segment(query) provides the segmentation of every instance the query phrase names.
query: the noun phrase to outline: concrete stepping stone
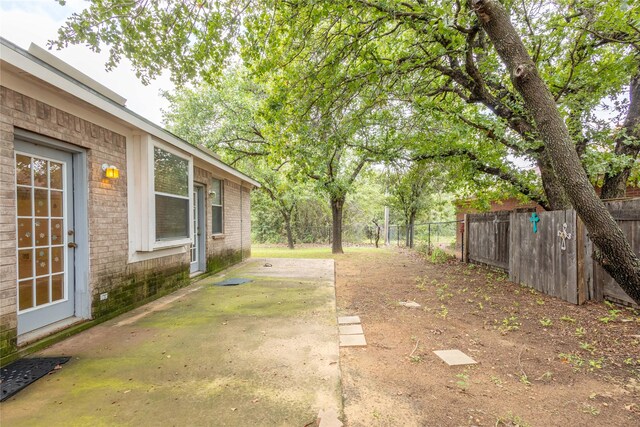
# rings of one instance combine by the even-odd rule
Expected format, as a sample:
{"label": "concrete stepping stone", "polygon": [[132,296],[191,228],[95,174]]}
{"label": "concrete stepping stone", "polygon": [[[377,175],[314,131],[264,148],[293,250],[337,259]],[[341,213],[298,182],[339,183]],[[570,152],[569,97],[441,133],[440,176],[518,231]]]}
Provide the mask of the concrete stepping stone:
{"label": "concrete stepping stone", "polygon": [[319,411],[318,418],[319,422],[318,427],[342,427],[343,423],[339,419],[338,412],[334,409],[323,409]]}
{"label": "concrete stepping stone", "polygon": [[339,333],[342,335],[349,335],[364,334],[363,330],[361,325],[357,324],[355,325],[343,325],[339,326]]}
{"label": "concrete stepping stone", "polygon": [[365,346],[367,345],[365,337],[362,333],[357,335],[340,335],[340,347],[352,347]]}
{"label": "concrete stepping stone", "polygon": [[343,317],[338,317],[338,324],[341,325],[353,324],[357,324],[361,323],[359,316],[341,316]]}
{"label": "concrete stepping stone", "polygon": [[414,301],[403,301],[399,302],[399,305],[409,308],[420,308],[421,306],[420,304]]}
{"label": "concrete stepping stone", "polygon": [[470,357],[459,350],[454,349],[452,350],[442,350],[434,351],[434,353],[446,363],[450,366],[463,365],[477,364],[477,362]]}

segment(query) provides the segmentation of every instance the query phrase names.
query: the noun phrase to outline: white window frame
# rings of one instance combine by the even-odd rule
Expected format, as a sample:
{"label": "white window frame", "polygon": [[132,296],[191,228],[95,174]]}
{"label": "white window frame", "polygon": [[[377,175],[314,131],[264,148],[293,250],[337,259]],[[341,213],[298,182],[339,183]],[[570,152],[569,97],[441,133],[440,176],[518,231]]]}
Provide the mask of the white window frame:
{"label": "white window frame", "polygon": [[220,196],[221,204],[219,205],[214,205],[217,207],[219,206],[221,209],[221,231],[216,233],[213,232],[214,227],[213,202],[213,198],[208,205],[211,207],[211,224],[212,236],[218,237],[225,235],[225,217],[224,213],[225,199],[225,181],[223,178],[219,178],[214,176],[211,181],[216,180],[220,182],[221,198]]}
{"label": "white window frame", "polygon": [[[152,203],[150,203],[150,219],[151,229],[150,237],[153,241],[153,249],[158,249],[188,244],[191,243],[193,216],[193,202],[192,198],[193,188],[193,160],[191,156],[186,155],[172,147],[152,139],[149,168],[155,178],[155,148],[159,148],[187,161],[188,163],[188,183],[187,196],[183,197],[171,194],[167,194],[160,192],[156,192],[154,184],[155,179],[151,180],[151,187],[149,192]],[[176,239],[156,240],[156,212],[155,210],[156,202],[155,198],[157,194],[186,199],[188,200],[188,215],[186,237]]]}
{"label": "white window frame", "polygon": [[[135,207],[136,223],[137,227],[130,230],[135,244],[136,252],[152,252],[158,250],[173,248],[178,248],[182,251],[185,245],[191,245],[193,214],[192,210],[193,202],[192,198],[193,188],[193,157],[167,144],[153,138],[148,134],[134,135],[134,147],[131,165],[134,178],[133,187],[135,191],[128,193],[133,195],[134,200],[129,199]],[[156,147],[166,151],[188,161],[188,198],[189,202],[188,211],[188,225],[187,236],[184,238],[156,241],[156,226],[155,195],[164,193],[156,193],[154,183],[155,170],[154,151]],[[137,257],[132,258],[130,253],[130,260],[135,261]],[[142,170],[134,170],[139,166]]]}

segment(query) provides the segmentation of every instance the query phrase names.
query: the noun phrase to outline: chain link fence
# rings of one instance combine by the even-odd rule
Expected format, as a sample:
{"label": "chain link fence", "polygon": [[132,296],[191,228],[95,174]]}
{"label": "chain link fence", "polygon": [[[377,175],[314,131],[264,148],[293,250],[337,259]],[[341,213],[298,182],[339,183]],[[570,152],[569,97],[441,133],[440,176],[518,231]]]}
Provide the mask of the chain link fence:
{"label": "chain link fence", "polygon": [[460,249],[456,247],[456,233],[462,221],[446,221],[444,222],[435,222],[418,224],[414,224],[413,231],[413,241],[411,241],[411,234],[406,225],[390,225],[389,230],[389,240],[391,244],[404,247],[425,247],[426,251],[430,253],[433,249],[438,248],[454,255]]}
{"label": "chain link fence", "polygon": [[[389,244],[405,247],[407,246],[425,249],[428,253],[437,248],[452,254],[456,253],[456,233],[461,221],[446,221],[444,222],[436,222],[415,224],[413,230],[413,245],[407,238],[408,227],[404,225],[389,225]],[[376,225],[372,223],[344,223],[343,228],[343,243],[356,245],[363,244],[375,244],[376,236],[378,232]],[[331,223],[318,225],[306,226],[304,236],[295,236],[295,243],[326,244],[331,243],[332,228]],[[384,231],[380,223],[379,245],[384,245]],[[286,243],[286,237],[282,235],[279,243]]]}

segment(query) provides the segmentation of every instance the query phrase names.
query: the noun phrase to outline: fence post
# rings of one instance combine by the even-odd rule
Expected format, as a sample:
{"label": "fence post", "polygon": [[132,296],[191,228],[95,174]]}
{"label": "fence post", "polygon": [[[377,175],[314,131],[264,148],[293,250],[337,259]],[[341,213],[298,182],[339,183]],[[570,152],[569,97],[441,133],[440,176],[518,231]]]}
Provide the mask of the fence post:
{"label": "fence post", "polygon": [[[515,210],[509,213],[509,267],[509,271],[508,272],[509,276],[509,280],[519,284],[519,277],[516,279],[515,269],[520,267],[515,263],[520,261],[519,257],[520,251],[519,242],[516,241],[516,232],[513,231],[517,226],[519,234],[519,227],[516,222],[517,214]],[[516,256],[518,257],[516,261]]]}
{"label": "fence post", "polygon": [[463,243],[462,245],[463,249],[462,256],[463,262],[468,263],[469,261],[469,227],[468,214],[464,214],[464,232],[462,237],[463,239]]}
{"label": "fence post", "polygon": [[[460,225],[461,231],[460,229],[461,241],[461,256],[460,261],[463,262],[464,262],[464,252],[465,246],[464,241],[465,229],[465,225],[464,220]],[[457,222],[456,225],[458,225]]]}
{"label": "fence post", "polygon": [[588,298],[588,293],[587,282],[585,272],[585,260],[587,257],[585,253],[585,244],[584,240],[586,236],[585,235],[584,225],[580,218],[576,215],[576,225],[575,229],[576,237],[576,247],[577,269],[577,304],[580,305],[584,303]]}
{"label": "fence post", "polygon": [[413,222],[410,226],[409,239],[409,247],[412,248],[414,247],[414,225]]}
{"label": "fence post", "polygon": [[431,245],[431,223],[429,223],[428,226],[428,242],[427,253],[431,253],[432,252]]}

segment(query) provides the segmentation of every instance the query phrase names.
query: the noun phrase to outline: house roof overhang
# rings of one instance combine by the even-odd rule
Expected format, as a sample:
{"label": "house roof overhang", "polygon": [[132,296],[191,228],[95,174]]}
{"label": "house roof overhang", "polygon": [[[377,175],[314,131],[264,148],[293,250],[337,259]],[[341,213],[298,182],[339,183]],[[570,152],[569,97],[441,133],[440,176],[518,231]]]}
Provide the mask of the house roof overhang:
{"label": "house roof overhang", "polygon": [[69,94],[82,100],[138,129],[172,145],[189,154],[229,174],[254,187],[261,187],[260,183],[247,175],[228,165],[216,157],[214,153],[203,147],[193,145],[127,108],[99,91],[82,82],[0,36],[0,60],[33,76]]}

